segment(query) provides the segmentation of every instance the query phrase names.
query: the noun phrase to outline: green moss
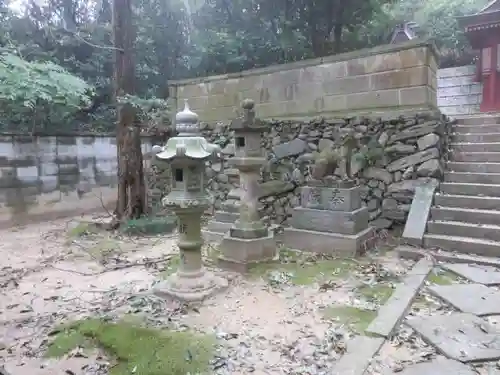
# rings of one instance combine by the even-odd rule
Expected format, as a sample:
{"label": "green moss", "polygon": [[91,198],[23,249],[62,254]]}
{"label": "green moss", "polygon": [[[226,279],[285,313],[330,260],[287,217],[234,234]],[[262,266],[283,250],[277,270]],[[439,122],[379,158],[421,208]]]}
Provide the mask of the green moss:
{"label": "green moss", "polygon": [[442,268],[434,268],[430,274],[428,275],[427,280],[428,281],[433,284],[438,285],[450,285],[456,283],[459,279],[459,277],[455,274],[449,271],[441,269]]}
{"label": "green moss", "polygon": [[390,285],[380,283],[382,284],[377,284],[372,286],[368,285],[365,285],[357,289],[356,292],[358,295],[370,301],[375,302],[381,304],[385,304],[392,295],[394,288]]}
{"label": "green moss", "polygon": [[363,334],[371,322],[374,320],[377,315],[377,311],[362,309],[350,306],[333,306],[325,309],[323,313],[326,319],[334,320],[342,324],[346,324],[354,331],[359,334]]}
{"label": "green moss", "polygon": [[70,229],[67,234],[70,239],[75,238],[82,237],[88,235],[97,234],[99,231],[97,227],[91,223],[85,223],[83,222]]}
{"label": "green moss", "polygon": [[173,232],[177,225],[177,220],[175,216],[160,216],[158,217],[142,217],[138,219],[129,220],[124,223],[120,226],[120,230],[125,233],[131,235],[153,235],[169,233]]}
{"label": "green moss", "polygon": [[312,261],[308,261],[306,255],[302,253],[285,249],[281,249],[279,255],[279,260],[274,262],[261,263],[251,268],[250,275],[254,277],[262,277],[266,278],[277,273],[285,273],[289,276],[289,280],[296,285],[308,285],[322,280],[345,276],[351,270],[355,267],[356,263],[346,259],[320,259]]}
{"label": "green moss", "polygon": [[148,375],[181,375],[207,372],[212,355],[215,341],[212,337],[198,336],[188,332],[177,332],[156,330],[137,326],[129,322],[112,323],[97,319],[90,319],[74,323],[57,333],[46,354],[50,357],[60,357],[78,346],[89,348],[101,348],[116,361],[116,365],[110,371],[110,375],[123,375],[127,374]]}

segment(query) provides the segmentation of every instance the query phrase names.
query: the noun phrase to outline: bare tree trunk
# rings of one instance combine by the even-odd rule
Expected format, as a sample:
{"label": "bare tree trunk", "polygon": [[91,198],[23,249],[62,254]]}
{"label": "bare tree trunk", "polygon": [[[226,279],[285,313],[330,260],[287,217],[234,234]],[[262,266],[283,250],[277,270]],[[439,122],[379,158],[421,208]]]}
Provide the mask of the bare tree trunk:
{"label": "bare tree trunk", "polygon": [[[140,135],[139,127],[135,126],[135,111],[129,104],[117,104],[118,119],[116,132],[117,136],[118,176],[118,196],[115,214],[120,221],[141,217],[146,211],[144,177]],[[113,0],[113,37],[115,52],[115,66],[114,70],[115,80],[115,99],[126,95],[134,93],[134,82],[135,70],[133,58],[134,31],[132,23],[132,15],[131,0]]]}

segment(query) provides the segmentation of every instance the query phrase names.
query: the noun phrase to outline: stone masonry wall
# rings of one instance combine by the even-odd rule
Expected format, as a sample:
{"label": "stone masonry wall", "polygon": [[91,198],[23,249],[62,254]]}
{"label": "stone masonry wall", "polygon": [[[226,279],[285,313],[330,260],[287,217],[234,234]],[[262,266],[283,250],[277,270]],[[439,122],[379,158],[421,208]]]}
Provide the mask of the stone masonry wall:
{"label": "stone masonry wall", "polygon": [[204,122],[227,122],[235,117],[242,99],[249,98],[255,100],[257,113],[261,119],[304,119],[319,115],[326,117],[373,113],[382,113],[399,110],[437,108],[436,50],[429,41],[411,41],[405,43],[381,46],[338,55],[257,69],[237,73],[171,82],[170,95],[177,103],[177,107],[181,107],[183,99],[188,99],[191,109],[197,113]]}
{"label": "stone masonry wall", "polygon": [[[47,219],[51,217],[65,216],[95,210],[114,201],[116,197],[117,150],[114,136],[34,136],[0,135],[0,226],[40,218]],[[143,141],[143,153],[151,152],[151,142],[146,137]]]}
{"label": "stone masonry wall", "polygon": [[479,109],[482,98],[482,84],[475,81],[476,75],[476,66],[473,65],[469,66],[465,66],[438,70],[438,105],[441,111],[448,116],[467,115],[479,113]]}
{"label": "stone masonry wall", "polygon": [[[276,120],[269,122],[269,131],[263,135],[262,146],[268,150],[268,163],[262,170],[263,190],[261,194],[262,215],[275,223],[286,225],[291,212],[291,208],[299,203],[299,186],[306,182],[311,172],[311,165],[319,153],[326,149],[339,149],[343,134],[354,132],[357,142],[351,161],[351,169],[354,177],[363,189],[362,197],[364,202],[370,209],[370,219],[373,225],[379,228],[387,228],[396,223],[404,223],[408,214],[416,185],[423,179],[432,178],[442,179],[443,173],[443,165],[446,158],[447,138],[450,123],[448,119],[436,111],[399,116],[386,115],[385,119],[377,118],[324,119],[320,118],[308,121],[284,121]],[[227,160],[234,155],[234,144],[227,126],[219,124],[214,128],[204,127],[205,136],[213,142],[218,142],[223,148],[225,162],[207,165],[207,174],[210,180],[209,186],[215,197],[215,209],[219,208],[230,190],[238,185],[238,179],[234,172],[228,165]],[[335,174],[341,176],[345,168],[345,163],[337,168]]]}

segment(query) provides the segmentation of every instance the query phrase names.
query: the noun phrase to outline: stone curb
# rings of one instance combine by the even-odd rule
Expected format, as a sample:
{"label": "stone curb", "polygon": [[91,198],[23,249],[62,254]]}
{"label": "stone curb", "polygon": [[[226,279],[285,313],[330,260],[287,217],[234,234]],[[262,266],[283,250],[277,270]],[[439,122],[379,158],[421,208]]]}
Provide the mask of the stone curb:
{"label": "stone curb", "polygon": [[408,273],[403,282],[396,287],[396,289],[388,301],[379,309],[377,317],[373,320],[365,332],[370,335],[378,337],[390,338],[401,321],[405,316],[412,303],[428,275],[433,267],[433,262],[429,259],[425,258],[420,260]]}
{"label": "stone curb", "polygon": [[366,369],[369,365],[372,359],[379,351],[386,339],[361,336],[357,336],[348,342],[347,351],[340,359],[332,372],[332,375],[363,375]]}
{"label": "stone curb", "polygon": [[481,265],[500,267],[500,260],[493,258],[479,256],[460,254],[455,254],[450,252],[426,250],[421,248],[416,248],[405,246],[399,246],[396,250],[400,259],[418,260],[425,256],[431,256],[437,261],[441,262],[456,263],[472,263]]}

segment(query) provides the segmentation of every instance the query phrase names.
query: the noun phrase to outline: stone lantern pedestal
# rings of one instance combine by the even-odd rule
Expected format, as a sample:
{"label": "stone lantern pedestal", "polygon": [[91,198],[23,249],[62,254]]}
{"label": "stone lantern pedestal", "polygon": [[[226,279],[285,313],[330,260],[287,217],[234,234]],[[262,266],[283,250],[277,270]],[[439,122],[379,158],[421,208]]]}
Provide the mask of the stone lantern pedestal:
{"label": "stone lantern pedestal", "polygon": [[254,102],[246,99],[242,104],[244,116],[233,121],[230,128],[235,131],[235,156],[228,161],[239,171],[240,179],[240,195],[239,216],[223,239],[220,247],[221,253],[219,260],[220,266],[240,272],[246,272],[252,264],[273,259],[276,253],[276,244],[273,232],[268,229],[260,218],[258,210],[258,200],[260,195],[259,184],[261,167],[266,163],[266,156],[264,151],[261,147],[261,133],[266,129],[263,123],[255,119]]}
{"label": "stone lantern pedestal", "polygon": [[176,298],[188,302],[203,300],[218,289],[227,285],[227,281],[214,275],[203,267],[201,250],[203,243],[201,232],[201,218],[204,212],[211,204],[211,195],[204,189],[205,162],[208,158],[213,157],[221,150],[218,146],[207,142],[199,133],[198,116],[190,111],[186,101],[184,110],[176,115],[176,129],[179,133],[178,136],[169,139],[165,147],[161,148],[155,147],[158,159],[169,163],[171,169],[172,183],[172,190],[162,201],[163,206],[172,209],[177,216],[178,220],[180,263],[178,271],[164,281],[157,284],[154,291],[157,295]]}

